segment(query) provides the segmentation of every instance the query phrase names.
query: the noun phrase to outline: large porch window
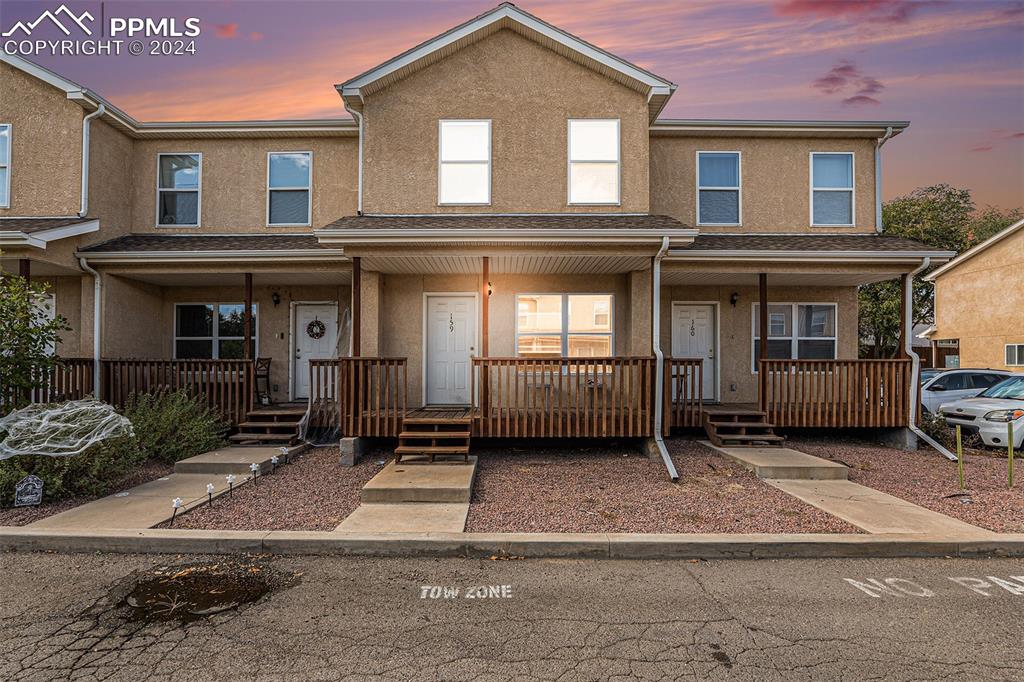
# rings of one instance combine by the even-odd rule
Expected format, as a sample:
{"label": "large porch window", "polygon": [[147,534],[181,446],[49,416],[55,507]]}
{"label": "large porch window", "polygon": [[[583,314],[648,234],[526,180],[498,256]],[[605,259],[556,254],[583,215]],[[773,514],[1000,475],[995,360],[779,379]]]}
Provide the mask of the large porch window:
{"label": "large porch window", "polygon": [[[802,303],[768,303],[768,359],[836,359],[837,345],[836,318],[838,305],[832,303],[806,304]],[[759,333],[760,327],[760,305],[756,303],[752,307],[752,371],[757,373],[757,361],[760,356],[761,341]]]}
{"label": "large porch window", "polygon": [[[242,359],[244,355],[244,303],[228,303],[208,304],[183,303],[175,305],[174,359]],[[258,357],[257,351],[258,327],[257,304],[252,305],[252,321],[251,357]]]}
{"label": "large porch window", "polygon": [[517,298],[516,354],[523,357],[542,358],[573,357],[609,357],[614,355],[614,343],[613,296],[609,294],[519,294]]}

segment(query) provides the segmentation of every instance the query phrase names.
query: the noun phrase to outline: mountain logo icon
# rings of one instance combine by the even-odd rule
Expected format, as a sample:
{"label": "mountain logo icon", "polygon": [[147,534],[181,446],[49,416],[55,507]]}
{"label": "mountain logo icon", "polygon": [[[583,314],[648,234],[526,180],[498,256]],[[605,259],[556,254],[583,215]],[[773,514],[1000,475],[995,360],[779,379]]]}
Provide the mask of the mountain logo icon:
{"label": "mountain logo icon", "polygon": [[8,30],[0,34],[4,37],[10,37],[20,30],[26,36],[30,36],[35,29],[46,20],[52,23],[66,35],[70,36],[71,32],[68,27],[59,17],[63,17],[65,22],[69,25],[76,26],[87,35],[92,35],[92,30],[86,25],[85,20],[91,22],[95,20],[93,15],[87,11],[83,12],[80,16],[71,11],[66,5],[62,4],[58,9],[52,12],[48,10],[44,11],[36,20],[29,22],[18,21]]}

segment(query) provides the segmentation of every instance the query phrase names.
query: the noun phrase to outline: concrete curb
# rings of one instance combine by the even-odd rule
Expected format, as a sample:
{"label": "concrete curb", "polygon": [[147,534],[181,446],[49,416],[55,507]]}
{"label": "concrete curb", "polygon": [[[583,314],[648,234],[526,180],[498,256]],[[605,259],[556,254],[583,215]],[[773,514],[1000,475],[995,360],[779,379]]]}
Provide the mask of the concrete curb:
{"label": "concrete curb", "polygon": [[0,526],[0,552],[30,551],[140,553],[186,553],[209,554],[264,553],[287,555],[324,555],[414,557],[466,557],[517,556],[535,558],[641,559],[730,559],[964,557],[1024,557],[1024,534],[1010,534],[990,538],[919,535],[790,534],[741,535],[737,534],[557,534],[399,533],[365,534],[309,531],[221,531],[158,529],[136,530],[69,530],[61,531]]}

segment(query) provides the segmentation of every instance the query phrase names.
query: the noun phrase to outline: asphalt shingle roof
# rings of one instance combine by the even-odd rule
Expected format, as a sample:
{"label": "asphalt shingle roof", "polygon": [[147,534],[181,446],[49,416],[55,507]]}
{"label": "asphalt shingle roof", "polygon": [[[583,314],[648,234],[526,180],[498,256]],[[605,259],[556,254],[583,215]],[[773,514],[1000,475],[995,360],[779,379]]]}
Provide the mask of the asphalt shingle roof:
{"label": "asphalt shingle roof", "polygon": [[294,235],[276,234],[201,235],[137,234],[130,234],[83,248],[80,252],[145,252],[188,251],[200,252],[209,251],[264,251],[328,248],[320,245],[316,236],[312,234]]}
{"label": "asphalt shingle roof", "polygon": [[19,232],[27,234],[58,228],[93,222],[96,218],[86,218],[70,217],[68,218],[0,218],[0,232]]}
{"label": "asphalt shingle roof", "polygon": [[339,219],[322,228],[333,230],[360,229],[380,229],[384,230],[405,229],[508,229],[519,230],[542,229],[572,229],[589,230],[612,229],[684,229],[689,227],[672,217],[661,215],[623,215],[603,214],[580,214],[535,215],[473,215],[451,214],[424,216],[348,216]]}
{"label": "asphalt shingle roof", "polygon": [[747,235],[721,234],[699,234],[692,243],[677,250],[698,251],[767,251],[840,252],[844,251],[887,252],[902,251],[915,252],[935,250],[920,242],[914,240],[874,234],[835,234],[827,235],[751,234]]}

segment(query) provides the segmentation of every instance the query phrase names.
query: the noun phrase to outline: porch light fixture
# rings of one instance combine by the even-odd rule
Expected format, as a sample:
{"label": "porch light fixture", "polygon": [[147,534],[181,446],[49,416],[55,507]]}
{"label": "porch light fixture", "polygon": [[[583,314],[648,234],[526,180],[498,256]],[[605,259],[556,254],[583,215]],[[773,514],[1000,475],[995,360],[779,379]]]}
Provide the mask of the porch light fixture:
{"label": "porch light fixture", "polygon": [[487,296],[490,297],[493,293],[493,286],[492,282],[488,281],[487,284]]}
{"label": "porch light fixture", "polygon": [[734,307],[736,306],[739,299],[739,295],[737,292],[733,292],[730,296],[730,304]]}
{"label": "porch light fixture", "polygon": [[279,293],[276,291],[274,291],[271,296],[271,298],[272,302],[275,307],[279,305],[281,300]]}

